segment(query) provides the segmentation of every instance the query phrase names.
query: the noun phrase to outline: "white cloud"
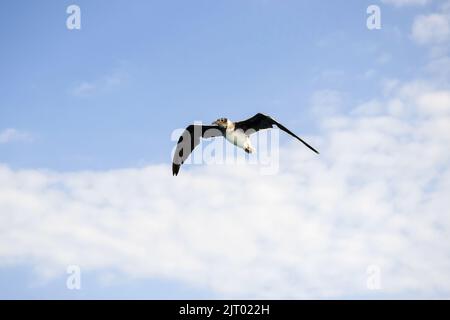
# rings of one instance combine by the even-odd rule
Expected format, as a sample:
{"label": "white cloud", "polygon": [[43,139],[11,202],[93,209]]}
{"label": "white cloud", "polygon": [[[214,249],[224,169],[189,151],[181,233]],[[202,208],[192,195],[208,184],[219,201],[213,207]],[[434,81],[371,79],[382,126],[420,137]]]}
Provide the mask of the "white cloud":
{"label": "white cloud", "polygon": [[392,94],[394,90],[398,89],[400,82],[398,79],[392,78],[385,78],[387,79],[383,79],[381,83],[383,95],[386,96],[390,95]]}
{"label": "white cloud", "polygon": [[373,78],[377,73],[377,71],[376,70],[371,68],[364,72],[363,77],[363,78],[368,79]]}
{"label": "white cloud", "polygon": [[372,101],[365,102],[355,108],[352,113],[354,114],[361,115],[365,114],[366,115],[374,115],[382,113],[384,111],[384,107],[380,102],[376,100],[372,100]]}
{"label": "white cloud", "polygon": [[108,92],[119,86],[125,82],[128,76],[123,72],[114,72],[114,73],[104,76],[96,80],[92,81],[84,81],[80,83],[73,87],[70,91],[72,95],[79,97],[86,97],[91,96],[95,94],[104,92]]}
{"label": "white cloud", "polygon": [[446,56],[444,56],[430,61],[427,65],[425,69],[428,74],[435,79],[441,83],[449,83],[450,81],[450,57]]}
{"label": "white cloud", "polygon": [[415,18],[412,28],[412,36],[415,41],[420,44],[425,45],[431,45],[442,44],[447,43],[450,39],[450,20],[448,15],[435,13],[428,15],[421,15]]}
{"label": "white cloud", "polygon": [[446,115],[450,114],[450,92],[446,91],[436,91],[432,92],[428,92],[418,97],[418,105],[422,112],[426,114]]}
{"label": "white cloud", "polygon": [[[382,290],[374,294],[422,297],[450,297],[450,218],[448,214],[450,187],[450,135],[449,90],[435,89],[434,84],[419,82],[397,84],[384,100],[372,100],[363,111],[376,106],[376,112],[356,112],[351,117],[341,112],[322,118],[320,136],[308,138],[322,152],[319,157],[295,142],[281,150],[280,174],[273,176],[262,176],[254,166],[207,166],[183,169],[177,179],[171,176],[169,165],[155,165],[140,169],[113,170],[104,172],[55,172],[39,170],[15,170],[0,165],[0,263],[32,263],[42,278],[64,273],[68,264],[80,265],[83,271],[117,272],[119,277],[172,279],[209,289],[226,298],[291,298],[371,296],[366,286],[368,265],[381,267]],[[398,113],[399,105],[406,110]]]}
{"label": "white cloud", "polygon": [[335,114],[341,110],[343,106],[344,94],[337,90],[333,90],[325,89],[323,90],[318,90],[313,93],[310,100],[311,108],[313,112],[317,115],[325,116],[329,116]]}
{"label": "white cloud", "polygon": [[0,144],[4,144],[14,142],[28,142],[32,141],[32,138],[30,134],[25,132],[22,132],[16,129],[12,128],[8,128],[0,132]]}
{"label": "white cloud", "polygon": [[383,65],[389,63],[392,59],[392,58],[391,54],[387,53],[388,52],[383,52],[377,57],[376,62],[379,64]]}
{"label": "white cloud", "polygon": [[95,84],[87,82],[82,82],[74,88],[73,89],[72,91],[73,95],[78,96],[85,96],[93,94],[96,91],[97,87]]}
{"label": "white cloud", "polygon": [[397,7],[414,6],[423,6],[427,4],[431,3],[431,0],[382,0],[382,3],[393,5]]}

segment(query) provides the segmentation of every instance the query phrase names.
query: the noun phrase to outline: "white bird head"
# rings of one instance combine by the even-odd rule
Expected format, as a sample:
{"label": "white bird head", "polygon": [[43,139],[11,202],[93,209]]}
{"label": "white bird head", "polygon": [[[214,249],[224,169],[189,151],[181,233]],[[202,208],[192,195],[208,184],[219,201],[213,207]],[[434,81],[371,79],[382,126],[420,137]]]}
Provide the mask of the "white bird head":
{"label": "white bird head", "polygon": [[226,128],[230,125],[231,121],[226,118],[221,118],[217,120],[212,123],[213,125],[217,125],[221,127]]}

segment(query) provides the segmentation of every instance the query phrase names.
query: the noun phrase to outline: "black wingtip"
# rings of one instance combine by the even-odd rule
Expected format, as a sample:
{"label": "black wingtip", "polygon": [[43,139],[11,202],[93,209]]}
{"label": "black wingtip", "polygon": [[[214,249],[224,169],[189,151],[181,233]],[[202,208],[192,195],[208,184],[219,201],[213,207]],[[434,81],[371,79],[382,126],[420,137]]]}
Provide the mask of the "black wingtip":
{"label": "black wingtip", "polygon": [[174,163],[173,162],[172,169],[173,176],[177,176],[179,172],[180,168],[180,165],[178,165]]}
{"label": "black wingtip", "polygon": [[307,147],[311,150],[317,154],[320,154],[316,149],[300,138],[296,136],[295,137]]}

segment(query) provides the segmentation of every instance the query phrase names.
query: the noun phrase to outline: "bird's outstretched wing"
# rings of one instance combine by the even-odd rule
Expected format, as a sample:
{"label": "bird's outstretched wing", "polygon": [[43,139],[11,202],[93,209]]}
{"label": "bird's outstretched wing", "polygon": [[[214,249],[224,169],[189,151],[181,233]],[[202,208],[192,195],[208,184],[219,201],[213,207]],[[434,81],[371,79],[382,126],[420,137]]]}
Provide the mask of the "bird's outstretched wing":
{"label": "bird's outstretched wing", "polygon": [[172,167],[173,175],[177,176],[181,166],[200,142],[200,137],[206,138],[210,138],[219,136],[223,136],[224,133],[222,128],[218,126],[198,125],[189,125],[185,130],[179,139],[177,145],[174,155]]}
{"label": "bird's outstretched wing", "polygon": [[319,155],[319,152],[303,140],[281,124],[275,120],[272,117],[259,113],[254,116],[246,120],[235,123],[235,129],[240,129],[248,133],[256,132],[260,130],[265,129],[273,128],[273,125],[276,125],[280,129],[289,134],[297,139],[305,145],[310,149]]}

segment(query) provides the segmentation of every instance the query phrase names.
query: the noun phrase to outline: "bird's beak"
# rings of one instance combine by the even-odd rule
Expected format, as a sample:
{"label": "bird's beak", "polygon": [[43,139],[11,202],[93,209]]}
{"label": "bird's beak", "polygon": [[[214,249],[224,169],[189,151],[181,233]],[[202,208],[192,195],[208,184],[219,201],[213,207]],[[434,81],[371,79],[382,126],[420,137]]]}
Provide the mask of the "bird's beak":
{"label": "bird's beak", "polygon": [[212,125],[218,125],[217,121],[214,121],[213,123],[212,121]]}

